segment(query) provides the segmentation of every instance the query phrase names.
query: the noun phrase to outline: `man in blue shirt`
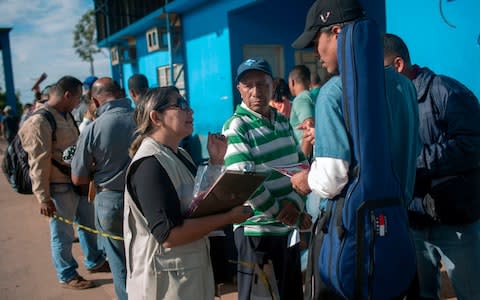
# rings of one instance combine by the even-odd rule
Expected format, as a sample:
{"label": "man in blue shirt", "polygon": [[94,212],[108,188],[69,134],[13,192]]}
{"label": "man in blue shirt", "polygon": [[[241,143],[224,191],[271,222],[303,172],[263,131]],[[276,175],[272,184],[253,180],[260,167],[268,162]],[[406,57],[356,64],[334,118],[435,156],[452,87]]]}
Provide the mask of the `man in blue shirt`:
{"label": "man in blue shirt", "polygon": [[[313,46],[316,53],[325,69],[333,76],[321,89],[317,99],[316,106],[315,119],[320,121],[315,123],[315,148],[314,159],[310,169],[296,174],[291,179],[293,187],[301,194],[307,194],[313,191],[317,195],[323,199],[332,200],[344,190],[349,181],[349,170],[351,163],[351,141],[347,132],[342,109],[342,82],[340,77],[337,50],[338,36],[346,22],[347,23],[363,17],[363,10],[357,0],[343,0],[339,1],[317,0],[312,6],[307,16],[305,30],[292,45],[294,48],[301,49]],[[415,175],[415,163],[419,148],[418,139],[418,112],[415,102],[415,90],[411,83],[406,78],[398,75],[390,68],[385,70],[385,83],[388,120],[388,133],[391,145],[394,171],[404,190],[405,198],[412,194]]]}
{"label": "man in blue shirt", "polygon": [[[72,161],[72,180],[74,184],[88,184],[92,177],[96,186],[95,209],[97,218],[96,223],[97,229],[115,236],[123,236],[123,218],[125,173],[130,161],[128,150],[133,138],[135,127],[130,100],[126,98],[119,99],[121,92],[120,88],[111,78],[106,77],[96,80],[92,87],[92,100],[96,103],[98,117],[94,122],[88,125],[80,135],[77,149]],[[128,299],[125,288],[126,280],[125,253],[123,241],[102,237],[102,244],[105,248],[112,272],[116,292],[118,299],[123,300]]]}
{"label": "man in blue shirt", "polygon": [[[315,119],[323,121],[315,124],[315,135],[321,137],[315,140],[315,157],[310,170],[299,173],[292,177],[292,182],[297,189],[305,194],[312,190],[321,197],[327,199],[332,199],[340,193],[348,182],[348,172],[350,164],[350,144],[344,121],[342,109],[342,86],[341,79],[338,73],[337,38],[342,29],[342,23],[355,20],[363,15],[360,9],[357,13],[340,13],[338,17],[332,17],[324,22],[319,14],[313,21],[317,25],[312,25],[313,31],[310,38],[304,34],[291,45],[299,49],[311,46],[315,43],[318,56],[322,62],[322,66],[333,76],[321,89],[317,101]],[[391,68],[387,68],[385,72],[389,125],[390,140],[393,153],[395,170],[407,195],[412,195],[415,172],[415,161],[419,150],[418,137],[418,109],[415,102],[416,95],[414,87],[406,78],[395,73]],[[355,0],[345,0],[344,6],[359,6]],[[318,6],[323,5],[328,6],[330,1],[326,1],[321,5],[318,0],[314,5]],[[343,7],[332,7],[340,11]]]}

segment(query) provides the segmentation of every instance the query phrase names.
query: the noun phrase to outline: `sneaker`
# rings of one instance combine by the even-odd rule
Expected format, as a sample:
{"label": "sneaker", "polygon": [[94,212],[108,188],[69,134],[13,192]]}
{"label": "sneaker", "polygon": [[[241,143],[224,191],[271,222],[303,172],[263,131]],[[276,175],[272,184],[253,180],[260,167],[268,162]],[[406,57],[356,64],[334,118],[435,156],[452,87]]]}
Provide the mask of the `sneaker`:
{"label": "sneaker", "polygon": [[111,272],[111,270],[107,261],[106,261],[101,265],[99,266],[88,270],[89,273],[107,273]]}
{"label": "sneaker", "polygon": [[87,289],[95,287],[95,285],[92,280],[91,282],[90,280],[85,280],[84,278],[79,275],[78,275],[73,278],[67,282],[63,282],[61,283],[62,287],[70,289],[79,290]]}

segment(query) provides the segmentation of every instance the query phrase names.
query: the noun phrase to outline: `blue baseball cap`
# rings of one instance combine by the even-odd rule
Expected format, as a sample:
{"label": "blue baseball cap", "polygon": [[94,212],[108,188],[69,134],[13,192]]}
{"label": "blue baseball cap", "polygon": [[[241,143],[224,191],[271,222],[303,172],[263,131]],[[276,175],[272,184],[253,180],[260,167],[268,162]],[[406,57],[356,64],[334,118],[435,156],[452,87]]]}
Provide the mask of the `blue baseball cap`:
{"label": "blue baseball cap", "polygon": [[272,72],[271,68],[269,64],[265,59],[261,58],[248,58],[248,59],[241,63],[238,68],[237,71],[236,82],[240,82],[239,81],[242,75],[244,75],[247,71],[256,70],[261,71],[273,78]]}
{"label": "blue baseball cap", "polygon": [[84,80],[83,85],[86,90],[90,90],[93,84],[98,78],[95,76],[89,76]]}

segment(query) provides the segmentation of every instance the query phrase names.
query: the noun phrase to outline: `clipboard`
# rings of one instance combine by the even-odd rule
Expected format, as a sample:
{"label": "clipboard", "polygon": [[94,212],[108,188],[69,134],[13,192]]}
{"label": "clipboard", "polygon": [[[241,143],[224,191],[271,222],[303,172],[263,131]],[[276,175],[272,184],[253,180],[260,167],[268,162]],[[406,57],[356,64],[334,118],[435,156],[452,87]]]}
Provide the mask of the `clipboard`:
{"label": "clipboard", "polygon": [[195,218],[225,212],[233,208],[246,202],[250,197],[260,186],[269,175],[266,173],[258,173],[227,170],[223,172],[207,192],[203,199],[194,204],[196,206],[191,209],[190,217]]}

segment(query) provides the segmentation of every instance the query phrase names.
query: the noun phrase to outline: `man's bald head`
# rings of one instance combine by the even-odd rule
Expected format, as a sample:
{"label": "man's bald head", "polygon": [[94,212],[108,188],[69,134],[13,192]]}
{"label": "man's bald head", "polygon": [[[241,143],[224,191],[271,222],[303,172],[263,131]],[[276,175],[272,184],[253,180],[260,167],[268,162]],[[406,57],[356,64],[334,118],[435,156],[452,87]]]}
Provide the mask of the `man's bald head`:
{"label": "man's bald head", "polygon": [[92,87],[92,98],[97,101],[101,105],[108,101],[120,98],[121,94],[121,88],[112,78],[108,77],[104,77],[97,79],[94,83]]}

